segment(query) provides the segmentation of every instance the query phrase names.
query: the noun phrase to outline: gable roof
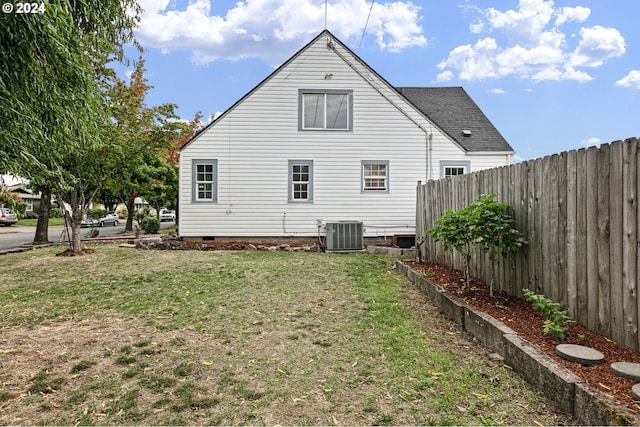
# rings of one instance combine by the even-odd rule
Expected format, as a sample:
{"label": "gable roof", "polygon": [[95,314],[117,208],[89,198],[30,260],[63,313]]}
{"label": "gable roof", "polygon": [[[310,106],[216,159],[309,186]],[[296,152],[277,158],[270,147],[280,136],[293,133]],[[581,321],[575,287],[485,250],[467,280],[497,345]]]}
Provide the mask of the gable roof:
{"label": "gable roof", "polygon": [[[515,152],[462,87],[407,87],[395,88],[357,55],[329,31],[325,29],[230,107],[198,132],[189,140],[180,147],[181,151],[255,92],[281,70],[293,61],[310,46],[317,42],[322,36],[329,36],[373,74],[392,89],[396,91],[424,116],[447,135],[466,152]],[[471,130],[471,136],[463,136],[462,130]]]}
{"label": "gable roof", "polygon": [[513,149],[462,87],[400,87],[396,90],[401,94],[430,120],[467,152],[513,152]]}
{"label": "gable roof", "polygon": [[314,44],[317,40],[326,35],[330,36],[335,40],[342,45],[340,41],[327,30],[325,29],[317,36],[310,41],[290,58],[282,64],[246,94],[237,101],[230,107],[204,127],[195,133],[186,143],[181,146],[179,150],[183,150],[202,134],[224,117],[238,105],[255,92],[281,70],[286,67],[289,63],[293,62],[296,58],[310,46]]}

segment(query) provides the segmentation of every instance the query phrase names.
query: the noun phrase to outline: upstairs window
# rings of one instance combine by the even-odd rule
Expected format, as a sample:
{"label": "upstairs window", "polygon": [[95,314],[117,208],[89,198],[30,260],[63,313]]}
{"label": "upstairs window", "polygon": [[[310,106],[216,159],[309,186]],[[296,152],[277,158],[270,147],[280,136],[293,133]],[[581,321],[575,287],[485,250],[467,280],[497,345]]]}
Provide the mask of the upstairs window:
{"label": "upstairs window", "polygon": [[299,130],[352,130],[352,90],[299,90]]}
{"label": "upstairs window", "polygon": [[388,183],[389,161],[362,161],[362,191],[367,192],[389,192],[389,187]]}

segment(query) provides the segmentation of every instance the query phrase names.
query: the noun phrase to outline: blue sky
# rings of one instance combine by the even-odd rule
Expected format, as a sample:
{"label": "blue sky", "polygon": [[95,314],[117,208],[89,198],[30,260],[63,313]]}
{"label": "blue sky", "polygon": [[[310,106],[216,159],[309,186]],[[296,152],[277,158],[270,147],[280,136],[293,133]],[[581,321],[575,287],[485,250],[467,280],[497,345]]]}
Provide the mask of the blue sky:
{"label": "blue sky", "polygon": [[[139,0],[145,11],[136,34],[143,47],[148,79],[153,88],[146,99],[148,106],[174,102],[182,119],[191,120],[198,110],[207,117],[227,109],[325,28],[329,30],[394,86],[463,86],[516,151],[517,159],[528,159],[640,135],[640,32],[637,28],[640,6],[639,0],[464,0],[394,1],[365,0],[247,0],[242,2],[221,0]],[[127,69],[119,69],[124,78]]]}

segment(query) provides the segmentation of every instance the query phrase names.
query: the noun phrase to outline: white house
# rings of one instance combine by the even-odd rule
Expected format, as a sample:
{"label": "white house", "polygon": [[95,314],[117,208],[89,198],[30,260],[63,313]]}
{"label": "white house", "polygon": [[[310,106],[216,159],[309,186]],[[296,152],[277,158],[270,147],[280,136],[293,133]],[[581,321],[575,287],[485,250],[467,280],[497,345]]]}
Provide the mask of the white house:
{"label": "white house", "polygon": [[226,240],[251,237],[275,240],[284,237],[314,237],[325,234],[327,224],[342,221],[362,222],[364,237],[379,237],[415,233],[415,199],[417,182],[510,164],[514,153],[510,146],[462,88],[394,88],[326,29],[189,141],[180,151],[179,234],[182,239],[215,239]]}

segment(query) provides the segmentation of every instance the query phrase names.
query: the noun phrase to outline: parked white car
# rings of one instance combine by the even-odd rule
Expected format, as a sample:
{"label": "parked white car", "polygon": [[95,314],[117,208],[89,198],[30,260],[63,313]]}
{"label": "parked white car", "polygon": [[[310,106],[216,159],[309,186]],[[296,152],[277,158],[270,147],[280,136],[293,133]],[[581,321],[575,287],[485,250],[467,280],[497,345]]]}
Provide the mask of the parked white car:
{"label": "parked white car", "polygon": [[98,223],[100,227],[104,227],[106,225],[110,225],[117,226],[118,224],[119,217],[118,216],[115,212],[110,212],[105,216],[103,217],[98,219]]}
{"label": "parked white car", "polygon": [[5,208],[0,208],[0,225],[7,226],[13,225],[13,224],[17,223],[18,219],[16,215],[13,213],[11,209]]}
{"label": "parked white car", "polygon": [[160,221],[175,221],[176,216],[174,210],[164,209],[163,208],[160,212]]}

